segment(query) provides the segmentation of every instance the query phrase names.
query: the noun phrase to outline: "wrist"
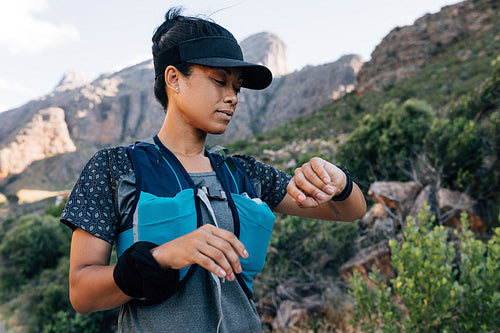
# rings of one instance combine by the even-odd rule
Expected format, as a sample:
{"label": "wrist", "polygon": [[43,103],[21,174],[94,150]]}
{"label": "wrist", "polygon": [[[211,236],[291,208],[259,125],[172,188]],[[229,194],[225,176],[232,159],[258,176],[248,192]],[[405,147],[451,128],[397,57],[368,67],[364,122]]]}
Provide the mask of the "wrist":
{"label": "wrist", "polygon": [[347,199],[350,195],[352,191],[353,187],[353,183],[352,178],[348,170],[344,165],[339,165],[341,166],[336,166],[341,170],[342,170],[346,177],[346,184],[342,192],[335,196],[330,200],[334,201],[343,201]]}
{"label": "wrist", "polygon": [[179,284],[179,271],[173,269],[163,270],[153,256],[151,250],[159,246],[149,242],[137,242],[124,252],[119,258],[113,272],[113,277],[117,286],[128,296],[135,298],[135,301],[144,305],[160,303],[176,292]]}
{"label": "wrist", "polygon": [[160,261],[161,255],[161,250],[159,246],[157,246],[155,247],[150,249],[150,251],[151,255],[158,265],[162,270],[166,270],[171,267],[167,266],[169,265],[164,265],[162,261],[161,259]]}

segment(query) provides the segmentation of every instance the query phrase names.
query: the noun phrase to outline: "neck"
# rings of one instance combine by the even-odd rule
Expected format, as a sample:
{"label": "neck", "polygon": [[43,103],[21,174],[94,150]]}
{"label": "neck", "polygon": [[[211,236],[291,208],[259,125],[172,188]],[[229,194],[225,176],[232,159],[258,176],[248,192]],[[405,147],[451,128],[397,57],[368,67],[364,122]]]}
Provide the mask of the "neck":
{"label": "neck", "polygon": [[192,173],[196,173],[214,171],[207,156],[205,156],[205,147],[206,133],[193,131],[192,129],[184,126],[175,125],[171,122],[165,121],[158,135],[159,140],[174,154],[188,172]]}
{"label": "neck", "polygon": [[168,113],[163,125],[158,134],[158,137],[165,147],[166,147],[177,156],[191,157],[198,156],[204,156],[205,144],[207,133],[196,131],[192,128],[187,126],[182,126],[182,123],[171,121],[169,121]]}
{"label": "neck", "polygon": [[196,140],[189,140],[188,138],[184,138],[181,140],[177,137],[172,137],[171,135],[160,132],[158,133],[158,137],[164,146],[177,156],[188,157],[204,156],[205,146],[205,141],[201,142]]}

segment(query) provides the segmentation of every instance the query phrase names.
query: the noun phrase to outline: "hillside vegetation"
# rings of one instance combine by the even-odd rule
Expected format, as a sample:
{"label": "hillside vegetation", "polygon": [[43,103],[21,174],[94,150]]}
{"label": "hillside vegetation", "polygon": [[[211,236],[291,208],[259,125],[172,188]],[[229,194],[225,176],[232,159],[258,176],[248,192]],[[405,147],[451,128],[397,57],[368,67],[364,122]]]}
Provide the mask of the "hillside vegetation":
{"label": "hillside vegetation", "polygon": [[[412,77],[360,95],[355,91],[313,113],[249,140],[236,142],[228,147],[232,153],[251,154],[263,161],[292,172],[294,167],[314,156],[321,156],[334,162],[347,165],[365,193],[374,180],[414,180],[438,183],[443,187],[467,193],[479,202],[482,217],[490,228],[484,238],[491,236],[491,230],[499,224],[500,190],[500,24],[500,11],[493,2],[487,5],[497,11],[487,24],[489,28],[479,30],[476,34],[458,39],[445,48],[439,49],[430,63]],[[80,316],[72,309],[68,297],[68,279],[70,231],[58,222],[64,203],[39,214],[13,217],[0,222],[0,315],[7,328],[22,332],[111,332],[115,330],[117,310]],[[349,298],[338,276],[338,267],[348,260],[356,250],[355,245],[360,232],[355,224],[328,223],[278,215],[265,270],[257,278],[255,284],[257,304],[273,292],[278,286],[292,279],[329,286],[330,290],[339,290],[337,295],[329,298],[330,309],[310,318],[301,327],[314,331],[334,331],[345,327],[344,311],[349,314]]]}
{"label": "hillside vegetation", "polygon": [[[350,170],[365,191],[374,180],[413,180],[415,176],[425,179],[426,173],[432,170],[441,177],[445,187],[470,193],[489,209],[483,211],[490,222],[495,223],[498,211],[500,187],[499,179],[500,115],[500,45],[500,26],[492,23],[500,21],[499,11],[491,19],[489,29],[483,29],[475,35],[456,41],[435,55],[434,60],[413,77],[385,86],[381,91],[369,91],[360,96],[355,91],[310,115],[299,118],[272,131],[261,134],[250,140],[237,142],[229,147],[231,151],[254,155],[266,162],[283,167],[299,164],[315,154],[349,166]],[[304,156],[299,149],[289,152],[300,143],[318,139],[336,145],[328,148],[322,146],[316,151],[310,151]],[[427,169],[420,165],[419,161],[425,161]],[[295,158],[297,163],[291,163],[289,158]],[[345,142],[346,133],[350,135]],[[297,142],[295,146],[289,142]]]}

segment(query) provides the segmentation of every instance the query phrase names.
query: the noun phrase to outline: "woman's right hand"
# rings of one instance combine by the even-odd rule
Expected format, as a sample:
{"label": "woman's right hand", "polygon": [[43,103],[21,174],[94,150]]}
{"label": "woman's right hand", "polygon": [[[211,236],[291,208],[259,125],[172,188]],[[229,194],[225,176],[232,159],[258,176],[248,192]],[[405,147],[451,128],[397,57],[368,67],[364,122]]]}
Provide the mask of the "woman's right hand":
{"label": "woman's right hand", "polygon": [[225,277],[231,281],[235,279],[234,273],[239,274],[242,270],[239,257],[248,258],[248,254],[244,246],[237,238],[234,234],[226,230],[207,224],[190,233],[152,249],[151,253],[162,269],[180,269],[194,264],[198,264],[221,278]]}

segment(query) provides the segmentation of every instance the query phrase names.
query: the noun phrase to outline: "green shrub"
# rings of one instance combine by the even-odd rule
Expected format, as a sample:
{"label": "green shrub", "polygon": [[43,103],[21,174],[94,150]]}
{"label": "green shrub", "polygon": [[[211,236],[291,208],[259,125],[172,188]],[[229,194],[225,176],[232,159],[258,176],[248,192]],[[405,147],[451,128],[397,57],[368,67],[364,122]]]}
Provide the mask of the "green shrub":
{"label": "green shrub", "polygon": [[356,223],[348,223],[334,222],[279,215],[275,224],[264,269],[256,278],[256,297],[260,298],[279,284],[293,277],[309,280],[316,274],[334,276],[338,275],[338,268],[344,263],[351,258],[354,253],[358,227]]}
{"label": "green shrub", "polygon": [[57,218],[47,215],[42,216],[34,215],[30,215],[21,217],[16,221],[11,229],[7,231],[0,245],[0,260],[3,264],[0,268],[0,290],[7,290],[11,288],[16,288],[39,273],[43,269],[54,267],[57,263],[60,256],[67,251],[69,244],[69,236],[67,230],[64,230]]}
{"label": "green shrub", "polygon": [[371,182],[378,179],[405,180],[406,175],[401,171],[408,168],[407,163],[414,158],[421,148],[423,141],[429,130],[434,118],[432,109],[429,105],[422,101],[411,99],[399,106],[393,103],[385,104],[380,112],[366,115],[358,127],[353,131],[344,144],[340,146],[337,155],[337,160],[349,167],[352,173],[358,177],[360,181]]}
{"label": "green shrub", "polygon": [[56,218],[60,218],[65,207],[67,202],[67,198],[63,198],[62,202],[58,205],[51,206],[46,209],[45,212],[46,215],[50,215],[56,217]]}
{"label": "green shrub", "polygon": [[389,242],[392,252],[392,265],[397,271],[397,277],[391,278],[389,284],[383,281],[376,269],[370,276],[376,287],[371,291],[356,272],[350,280],[352,287],[351,295],[356,296],[355,317],[351,324],[358,322],[364,331],[401,332],[494,332],[500,325],[500,228],[496,229],[491,239],[486,243],[476,239],[468,227],[467,217],[463,214],[461,219],[463,231],[454,233],[456,241],[450,241],[451,233],[442,226],[432,227],[434,220],[427,207],[416,219],[408,218],[402,244],[393,239]]}
{"label": "green shrub", "polygon": [[459,117],[451,120],[447,119],[436,120],[433,124],[425,140],[425,144],[430,164],[439,170],[442,176],[442,181],[451,188],[455,188],[459,190],[465,190],[477,184],[475,172],[482,164],[484,159],[484,146],[480,131],[476,123],[463,117]]}

